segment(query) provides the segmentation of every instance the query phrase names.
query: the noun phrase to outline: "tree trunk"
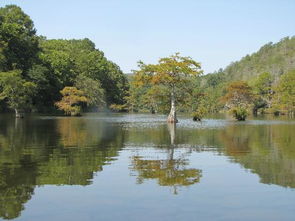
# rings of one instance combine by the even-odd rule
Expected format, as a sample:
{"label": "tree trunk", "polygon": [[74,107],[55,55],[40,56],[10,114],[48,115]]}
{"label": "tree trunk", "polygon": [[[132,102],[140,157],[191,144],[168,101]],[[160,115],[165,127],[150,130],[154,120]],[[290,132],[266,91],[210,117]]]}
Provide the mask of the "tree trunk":
{"label": "tree trunk", "polygon": [[172,147],[174,147],[175,143],[176,131],[176,124],[168,124],[168,129],[170,137],[170,142]]}
{"label": "tree trunk", "polygon": [[24,114],[22,110],[15,109],[16,118],[24,118]]}
{"label": "tree trunk", "polygon": [[168,124],[169,123],[177,123],[178,121],[176,115],[176,111],[175,96],[174,89],[173,87],[171,94],[171,109],[167,119]]}

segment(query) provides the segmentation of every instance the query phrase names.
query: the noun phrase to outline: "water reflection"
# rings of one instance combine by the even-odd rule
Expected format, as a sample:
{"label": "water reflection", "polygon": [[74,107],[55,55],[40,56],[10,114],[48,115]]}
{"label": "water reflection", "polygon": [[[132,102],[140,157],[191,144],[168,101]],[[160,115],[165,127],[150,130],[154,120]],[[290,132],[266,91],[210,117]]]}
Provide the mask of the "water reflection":
{"label": "water reflection", "polygon": [[170,136],[170,145],[166,146],[167,155],[166,159],[158,159],[159,156],[154,156],[155,159],[146,159],[142,156],[132,156],[132,165],[131,170],[138,172],[137,179],[137,184],[142,184],[145,179],[157,179],[160,186],[168,186],[172,187],[174,195],[178,193],[178,188],[184,186],[188,186],[199,182],[201,177],[201,170],[197,169],[191,169],[185,168],[189,165],[189,161],[185,157],[185,153],[175,158],[174,153],[175,146],[176,124],[167,124],[168,129]]}
{"label": "water reflection", "polygon": [[[259,121],[252,120],[251,123],[238,124],[226,123],[226,126],[217,128],[212,127],[212,119],[210,124],[206,130],[202,124],[201,129],[191,128],[187,128],[182,125],[174,132],[167,133],[167,129],[161,125],[157,128],[131,129],[128,130],[128,139],[129,145],[138,146],[153,146],[159,148],[164,148],[170,146],[177,148],[184,148],[188,151],[212,151],[218,154],[227,156],[232,163],[237,163],[244,167],[247,171],[258,175],[261,183],[268,184],[273,184],[285,187],[295,188],[295,122],[283,120]],[[170,140],[173,140],[173,145],[170,144]]]}
{"label": "water reflection", "polygon": [[55,185],[87,185],[91,183],[94,173],[102,170],[104,165],[108,164],[118,156],[118,152],[122,147],[124,142],[123,133],[119,132],[120,128],[113,127],[99,122],[92,123],[82,119],[77,119],[63,118],[52,120],[28,119],[6,119],[1,119],[0,134],[0,216],[6,219],[10,219],[18,217],[24,208],[24,204],[29,200],[34,192],[35,186],[48,184]]}
{"label": "water reflection", "polygon": [[295,188],[295,142],[294,125],[290,126],[283,125],[251,126],[242,125],[244,126],[232,126],[225,129],[220,132],[220,140],[224,148],[222,152],[226,155],[229,156],[232,161],[240,164],[247,169],[260,176],[260,182],[267,184],[274,184],[286,187]]}
{"label": "water reflection", "polygon": [[[256,125],[255,120],[242,124],[234,123],[223,120],[217,120],[218,127],[214,127],[214,119],[209,120],[210,123],[203,123],[198,129],[198,123],[191,127],[180,124],[176,125],[160,122],[158,125],[153,116],[145,115],[144,121],[139,124],[133,119],[131,123],[127,121],[133,117],[125,114],[122,121],[117,116],[109,118],[104,116],[79,118],[60,118],[30,117],[23,119],[16,119],[12,116],[0,116],[0,217],[7,219],[12,219],[20,216],[25,204],[32,198],[36,186],[49,185],[90,185],[96,173],[103,171],[105,165],[110,165],[122,156],[118,155],[123,151],[131,160],[122,165],[130,170],[132,175],[136,176],[137,183],[142,185],[148,180],[157,181],[158,185],[170,188],[175,195],[183,188],[203,181],[207,175],[206,164],[201,169],[190,165],[198,161],[198,151],[209,151],[217,155],[225,156],[227,160],[224,164],[239,164],[250,173],[258,175],[262,184],[274,184],[282,187],[295,188],[295,123],[280,121],[266,121],[260,120]],[[111,178],[115,174],[107,173],[104,179]],[[232,174],[243,176],[244,170],[240,170],[239,174]],[[150,118],[152,127],[148,127]],[[134,182],[134,177],[124,177],[129,178]],[[158,117],[157,121],[162,118]]]}

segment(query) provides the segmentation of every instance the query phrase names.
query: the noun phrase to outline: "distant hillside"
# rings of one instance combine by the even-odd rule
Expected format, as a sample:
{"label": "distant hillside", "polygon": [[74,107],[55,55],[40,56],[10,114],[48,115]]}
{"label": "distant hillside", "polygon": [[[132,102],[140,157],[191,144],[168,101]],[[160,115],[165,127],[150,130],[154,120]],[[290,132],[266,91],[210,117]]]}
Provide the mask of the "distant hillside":
{"label": "distant hillside", "polygon": [[248,80],[252,79],[256,77],[260,74],[264,72],[268,72],[277,79],[280,75],[285,73],[295,68],[295,36],[291,37],[291,38],[287,37],[278,42],[274,44],[271,42],[261,47],[259,51],[250,55],[243,57],[240,61],[234,62],[225,68],[224,71],[227,79],[231,81],[236,80]]}

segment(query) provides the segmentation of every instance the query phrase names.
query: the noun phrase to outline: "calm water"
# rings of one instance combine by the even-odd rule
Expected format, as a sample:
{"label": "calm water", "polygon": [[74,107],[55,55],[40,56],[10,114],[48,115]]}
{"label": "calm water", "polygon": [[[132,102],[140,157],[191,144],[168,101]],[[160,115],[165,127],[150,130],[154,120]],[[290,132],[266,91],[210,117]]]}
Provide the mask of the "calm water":
{"label": "calm water", "polygon": [[165,116],[157,115],[127,115],[114,114],[110,115],[92,114],[79,118],[32,116],[17,121],[13,116],[1,114],[0,119],[0,219],[33,220],[101,220],[105,221],[112,220],[158,220],[162,221],[181,220],[266,220],[295,221],[295,121],[280,118],[270,119],[257,118],[241,123],[222,117],[209,118],[198,124],[183,116],[175,127],[165,124]]}

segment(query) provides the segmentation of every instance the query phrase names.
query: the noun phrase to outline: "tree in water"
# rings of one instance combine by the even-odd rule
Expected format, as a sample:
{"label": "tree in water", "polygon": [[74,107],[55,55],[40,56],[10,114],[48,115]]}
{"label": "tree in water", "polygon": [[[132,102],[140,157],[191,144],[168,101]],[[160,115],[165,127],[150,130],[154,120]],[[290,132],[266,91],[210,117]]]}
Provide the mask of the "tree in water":
{"label": "tree in water", "polygon": [[252,96],[251,88],[246,82],[242,81],[239,81],[235,82],[231,82],[227,88],[227,92],[222,98],[222,99],[225,103],[225,107],[229,108],[232,112],[235,118],[240,121],[244,121],[246,119],[247,115],[247,110],[249,107],[253,99],[253,94]]}
{"label": "tree in water", "polygon": [[89,102],[88,101],[87,97],[85,96],[83,91],[79,90],[75,87],[65,87],[64,89],[59,92],[63,95],[63,96],[61,101],[57,102],[56,101],[56,106],[61,110],[65,112],[66,115],[75,116],[80,116],[81,114],[81,108],[80,104],[84,102],[85,103]]}
{"label": "tree in water", "polygon": [[9,107],[15,110],[16,116],[18,118],[23,118],[25,110],[30,109],[32,106],[32,98],[36,91],[36,85],[33,83],[25,80],[21,78],[21,72],[17,70],[13,71],[0,73],[0,100],[7,100]]}
{"label": "tree in water", "polygon": [[166,122],[172,123],[176,123],[178,122],[176,114],[176,96],[178,90],[184,90],[186,87],[186,83],[190,81],[193,77],[198,75],[202,73],[201,66],[200,64],[189,57],[182,57],[177,53],[169,57],[161,58],[157,64],[144,64],[143,62],[139,62],[139,68],[141,69],[135,72],[135,80],[139,86],[146,86],[147,83],[152,87],[156,85],[160,85],[164,86],[169,89],[171,106],[169,115]]}

